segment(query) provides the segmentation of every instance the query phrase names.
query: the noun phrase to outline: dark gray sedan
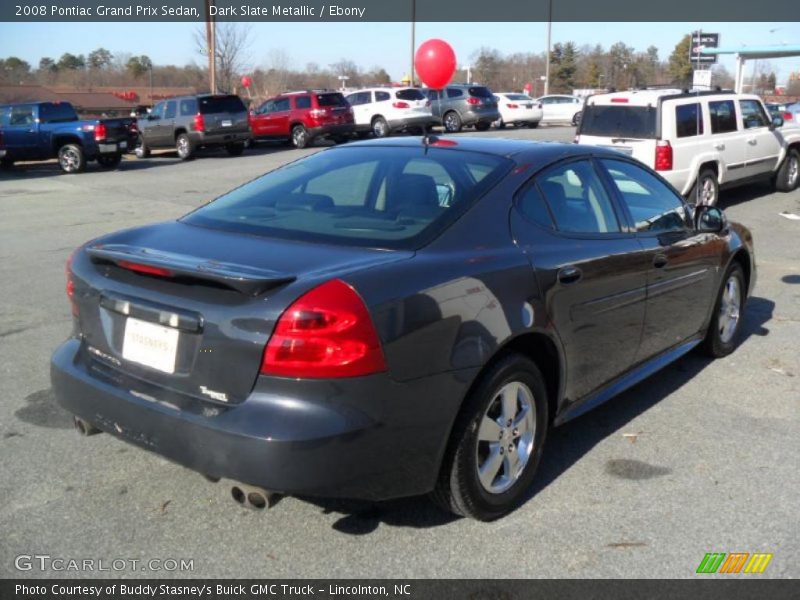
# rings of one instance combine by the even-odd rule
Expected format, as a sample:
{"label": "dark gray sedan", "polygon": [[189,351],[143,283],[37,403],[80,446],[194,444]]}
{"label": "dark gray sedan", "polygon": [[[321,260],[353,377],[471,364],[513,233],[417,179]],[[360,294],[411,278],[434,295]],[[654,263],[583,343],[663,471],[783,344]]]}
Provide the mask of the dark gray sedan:
{"label": "dark gray sedan", "polygon": [[263,508],[275,492],[377,500],[428,493],[449,511],[483,520],[498,518],[522,502],[541,458],[548,430],[605,401],[698,346],[717,358],[732,352],[756,275],[751,234],[712,206],[694,210],[657,174],[622,154],[600,148],[503,140],[428,137],[364,142],[326,150],[287,165],[238,188],[178,220],[113,233],[82,245],[69,260],[67,290],[74,317],[74,335],[55,351],[51,378],[58,401],[73,414],[82,433],[104,431],[212,477],[231,479],[233,496],[241,503]]}

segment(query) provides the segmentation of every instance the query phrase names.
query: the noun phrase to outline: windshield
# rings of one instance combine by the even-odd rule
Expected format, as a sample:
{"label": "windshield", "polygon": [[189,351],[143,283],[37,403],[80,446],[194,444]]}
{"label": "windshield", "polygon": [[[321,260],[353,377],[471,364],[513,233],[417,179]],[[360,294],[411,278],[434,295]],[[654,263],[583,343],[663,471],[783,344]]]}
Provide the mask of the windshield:
{"label": "windshield", "polygon": [[419,247],[440,233],[466,211],[472,203],[495,184],[511,167],[512,161],[498,156],[433,148],[426,149],[420,148],[355,147],[324,151],[286,165],[226,194],[185,217],[183,221],[189,224],[270,237],[348,245],[408,249]]}
{"label": "windshield", "polygon": [[644,139],[656,137],[656,111],[655,107],[633,106],[587,105],[583,111],[580,128],[580,135]]}
{"label": "windshield", "polygon": [[231,113],[246,112],[246,109],[241,99],[235,95],[229,95],[227,96],[208,96],[199,98],[199,110],[201,114],[224,113]]}

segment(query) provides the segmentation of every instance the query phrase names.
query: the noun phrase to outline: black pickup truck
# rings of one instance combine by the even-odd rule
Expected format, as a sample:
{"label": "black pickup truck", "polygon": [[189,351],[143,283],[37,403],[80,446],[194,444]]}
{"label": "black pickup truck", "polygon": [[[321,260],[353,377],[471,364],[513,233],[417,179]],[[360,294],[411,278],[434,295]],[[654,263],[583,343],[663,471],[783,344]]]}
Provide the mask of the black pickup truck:
{"label": "black pickup truck", "polygon": [[84,171],[87,161],[96,160],[101,167],[114,168],[119,164],[123,153],[127,152],[137,135],[135,120],[130,117],[80,120],[72,104],[64,102],[33,102],[27,103],[0,105],[0,165],[6,168],[13,166],[14,162],[47,160],[57,158],[61,169],[68,174]]}

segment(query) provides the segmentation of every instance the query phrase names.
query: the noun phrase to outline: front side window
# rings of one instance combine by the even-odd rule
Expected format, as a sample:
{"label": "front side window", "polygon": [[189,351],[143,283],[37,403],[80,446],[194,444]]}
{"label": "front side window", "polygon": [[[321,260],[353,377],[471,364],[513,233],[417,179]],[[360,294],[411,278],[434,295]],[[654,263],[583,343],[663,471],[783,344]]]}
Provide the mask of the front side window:
{"label": "front side window", "polygon": [[160,118],[164,116],[165,104],[166,103],[162,102],[155,105],[150,114],[151,116]]}
{"label": "front side window", "polygon": [[290,102],[289,98],[282,98],[275,101],[274,108],[274,112],[284,112],[290,110]]}
{"label": "front side window", "polygon": [[21,106],[13,106],[10,113],[9,122],[9,127],[24,127],[32,125],[34,122],[34,115],[33,106],[27,105]]}
{"label": "front side window", "polygon": [[565,232],[584,233],[613,233],[621,230],[610,199],[592,163],[586,159],[559,165],[537,176],[537,184],[539,191],[546,201],[558,230]]}
{"label": "front side window", "polygon": [[610,159],[602,159],[601,162],[608,172],[617,190],[633,219],[637,232],[657,232],[684,231],[687,227],[687,215],[684,203],[675,192],[655,176],[638,166],[627,162]]}
{"label": "front side window", "polygon": [[724,133],[738,131],[734,103],[731,99],[724,101],[717,101],[709,102],[709,112],[711,124],[711,130],[712,134]]}
{"label": "front side window", "polygon": [[764,111],[760,102],[753,100],[741,100],[739,101],[744,127],[746,129],[761,127],[767,127],[770,123],[769,119]]}
{"label": "front side window", "polygon": [[684,105],[676,106],[675,110],[676,120],[676,134],[678,138],[690,137],[703,134],[703,119],[701,107],[699,103],[693,103]]}

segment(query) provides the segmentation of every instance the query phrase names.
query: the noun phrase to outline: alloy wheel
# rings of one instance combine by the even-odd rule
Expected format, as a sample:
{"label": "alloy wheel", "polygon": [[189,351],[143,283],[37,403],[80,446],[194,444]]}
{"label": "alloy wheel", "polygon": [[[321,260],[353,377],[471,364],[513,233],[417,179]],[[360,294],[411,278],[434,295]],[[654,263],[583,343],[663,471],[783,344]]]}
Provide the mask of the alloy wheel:
{"label": "alloy wheel", "polygon": [[75,149],[69,148],[63,148],[59,154],[60,165],[64,171],[71,172],[77,169],[80,163],[80,157]]}
{"label": "alloy wheel", "polygon": [[732,276],[727,280],[721,299],[718,320],[718,325],[721,341],[726,344],[732,340],[737,330],[740,318],[741,302],[741,291],[738,277]]}

